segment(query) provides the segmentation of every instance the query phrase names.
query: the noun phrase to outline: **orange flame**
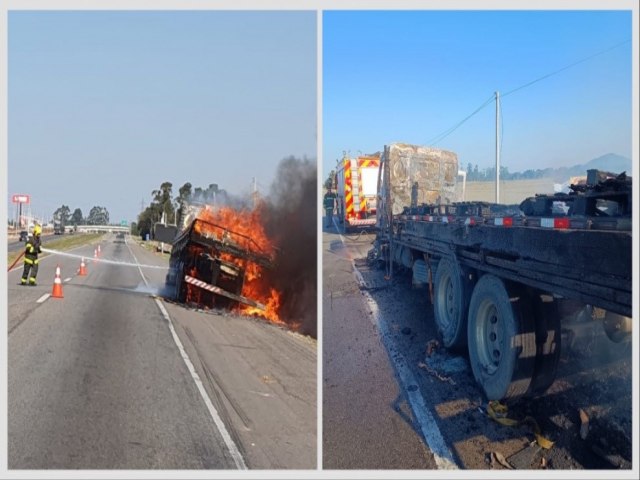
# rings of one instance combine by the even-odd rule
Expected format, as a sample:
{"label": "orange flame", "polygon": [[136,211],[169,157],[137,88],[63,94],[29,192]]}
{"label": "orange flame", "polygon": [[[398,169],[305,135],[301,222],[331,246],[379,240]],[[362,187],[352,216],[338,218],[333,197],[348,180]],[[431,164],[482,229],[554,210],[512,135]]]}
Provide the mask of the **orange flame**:
{"label": "orange flame", "polygon": [[[198,219],[220,226],[217,228],[207,224],[198,222],[195,227],[196,232],[202,235],[214,236],[219,239],[225,238],[243,248],[258,253],[273,256],[275,251],[273,243],[265,233],[259,208],[249,211],[238,211],[229,207],[222,207],[215,210],[208,208],[203,209],[198,215]],[[245,270],[245,277],[242,289],[241,295],[265,305],[264,310],[240,303],[233,309],[245,315],[251,315],[263,317],[275,323],[284,324],[278,314],[280,307],[280,293],[267,284],[264,274],[264,267],[254,263],[227,253],[221,253],[220,258],[225,261],[233,263]],[[188,290],[188,300],[198,302],[201,298],[202,290],[196,287]]]}

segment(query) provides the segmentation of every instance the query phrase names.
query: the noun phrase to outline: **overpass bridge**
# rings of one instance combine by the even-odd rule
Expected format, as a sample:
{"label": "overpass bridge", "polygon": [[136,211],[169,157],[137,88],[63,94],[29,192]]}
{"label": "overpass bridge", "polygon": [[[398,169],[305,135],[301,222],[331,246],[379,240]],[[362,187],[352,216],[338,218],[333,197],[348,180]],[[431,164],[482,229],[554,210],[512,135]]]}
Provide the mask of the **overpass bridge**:
{"label": "overpass bridge", "polygon": [[[130,226],[110,225],[77,225],[77,233],[99,233],[103,232],[116,233],[121,232],[126,233],[130,233]],[[67,225],[67,229],[69,228]]]}

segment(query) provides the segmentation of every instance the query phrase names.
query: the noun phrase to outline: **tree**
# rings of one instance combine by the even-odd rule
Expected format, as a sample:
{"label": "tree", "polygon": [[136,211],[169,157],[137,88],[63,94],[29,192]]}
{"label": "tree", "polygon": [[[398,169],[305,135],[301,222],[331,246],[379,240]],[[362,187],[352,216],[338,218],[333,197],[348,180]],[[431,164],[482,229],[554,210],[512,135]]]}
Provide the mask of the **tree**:
{"label": "tree", "polygon": [[61,222],[65,225],[69,223],[70,213],[70,209],[67,205],[63,205],[57,209],[53,214],[53,218]]}
{"label": "tree", "polygon": [[160,190],[155,190],[151,192],[154,197],[154,201],[159,207],[160,217],[156,221],[160,221],[163,213],[165,214],[165,218],[168,223],[175,222],[175,209],[172,200],[172,182],[165,182],[160,185]]}
{"label": "tree", "polygon": [[76,208],[73,213],[71,217],[71,224],[75,225],[82,224],[83,222],[83,216],[82,212],[80,208]]}
{"label": "tree", "polygon": [[90,211],[89,215],[86,222],[90,225],[107,225],[109,222],[109,213],[105,207],[98,206],[94,206]]}
{"label": "tree", "polygon": [[332,189],[336,187],[334,183],[336,171],[335,170],[331,170],[331,171],[326,179],[324,183],[324,188],[328,190],[329,188],[333,188]]}

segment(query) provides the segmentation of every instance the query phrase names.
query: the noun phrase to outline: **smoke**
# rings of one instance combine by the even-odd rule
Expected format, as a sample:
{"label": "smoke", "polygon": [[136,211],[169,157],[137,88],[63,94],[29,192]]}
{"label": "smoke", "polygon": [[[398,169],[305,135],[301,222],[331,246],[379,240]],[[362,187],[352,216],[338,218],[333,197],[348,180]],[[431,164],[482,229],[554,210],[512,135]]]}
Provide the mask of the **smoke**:
{"label": "smoke", "polygon": [[276,261],[276,269],[268,274],[273,285],[282,294],[279,315],[288,324],[297,325],[300,332],[317,338],[317,166],[315,160],[296,158],[292,156],[284,159],[280,162],[265,205],[265,229],[268,236],[273,239],[278,249]]}

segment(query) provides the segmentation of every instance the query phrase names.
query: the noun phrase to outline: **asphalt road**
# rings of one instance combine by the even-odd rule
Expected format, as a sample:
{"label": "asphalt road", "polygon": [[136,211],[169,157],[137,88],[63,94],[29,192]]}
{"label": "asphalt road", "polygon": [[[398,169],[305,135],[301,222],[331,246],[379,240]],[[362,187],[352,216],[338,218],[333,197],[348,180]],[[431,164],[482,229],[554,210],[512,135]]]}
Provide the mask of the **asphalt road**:
{"label": "asphalt road", "polygon": [[[155,469],[316,468],[316,342],[261,320],[228,314],[191,310],[156,297],[164,283],[165,270],[87,262],[88,276],[77,276],[80,259],[56,255],[42,259],[37,287],[18,286],[21,269],[9,273],[8,419],[8,465],[10,469]],[[102,258],[158,266],[166,265],[166,260],[129,240],[125,245],[110,234],[101,241]],[[56,263],[61,266],[65,298],[43,298],[51,292]],[[91,258],[94,246],[85,246],[70,252]]]}
{"label": "asphalt road", "polygon": [[[337,468],[395,468],[404,461],[404,468],[502,469],[494,454],[500,454],[519,469],[627,469],[631,467],[632,410],[631,343],[611,343],[597,322],[563,322],[562,352],[557,379],[545,394],[510,406],[509,417],[517,419],[534,418],[543,434],[555,444],[545,451],[535,444],[531,426],[505,427],[490,419],[486,412],[486,399],[473,377],[466,353],[456,355],[439,347],[428,357],[426,346],[437,337],[428,290],[412,287],[410,275],[397,271],[391,280],[385,280],[385,271],[370,268],[364,259],[373,239],[370,235],[338,235],[334,228],[323,234],[324,272],[323,317],[324,373],[323,384],[324,458]],[[581,408],[589,419],[585,439],[581,435]],[[419,448],[397,447],[406,444],[414,446],[417,442],[427,454],[421,467]],[[392,428],[394,412],[409,428]],[[399,403],[394,397],[408,401],[409,412],[395,408]],[[382,444],[396,451],[396,455],[388,455]]]}
{"label": "asphalt road", "polygon": [[324,233],[322,246],[323,268],[323,469],[435,469],[436,465],[433,455],[423,440],[408,399],[382,341],[379,327],[372,318],[370,310],[362,295],[355,277],[352,260],[364,256],[370,245],[369,241],[349,241],[335,234]]}

